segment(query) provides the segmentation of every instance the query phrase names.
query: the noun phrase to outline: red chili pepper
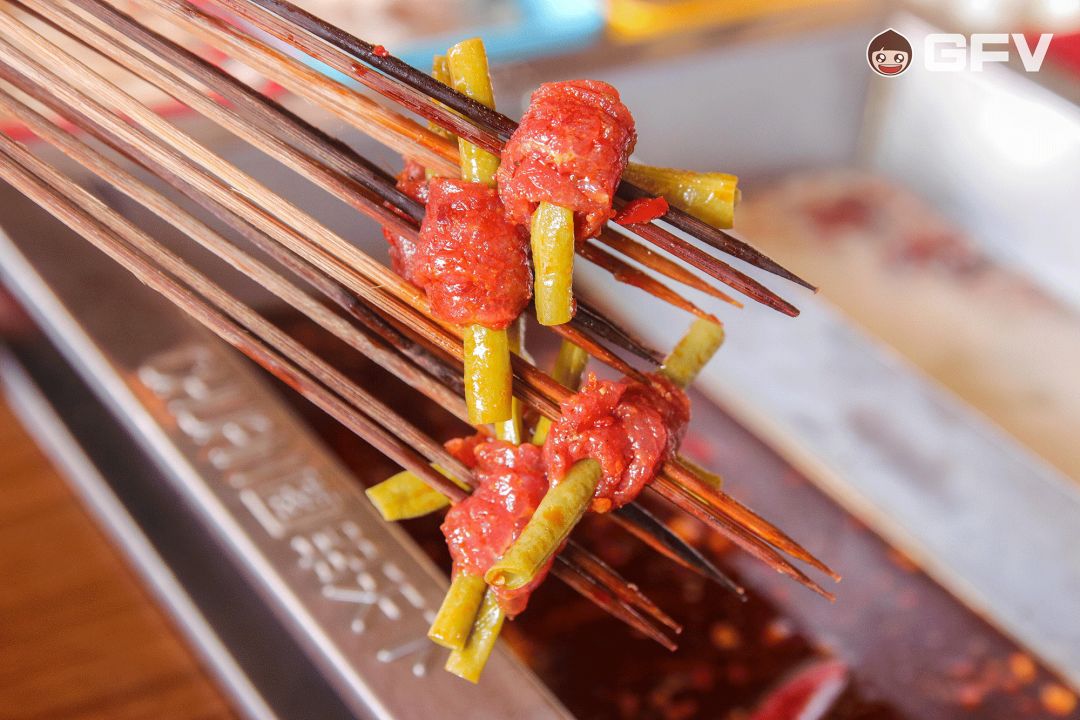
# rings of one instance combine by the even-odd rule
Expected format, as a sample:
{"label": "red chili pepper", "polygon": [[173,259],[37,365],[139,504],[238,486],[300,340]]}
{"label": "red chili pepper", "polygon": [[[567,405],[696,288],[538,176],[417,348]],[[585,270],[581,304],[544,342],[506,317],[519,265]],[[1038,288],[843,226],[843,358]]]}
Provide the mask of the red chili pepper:
{"label": "red chili pepper", "polygon": [[379,57],[385,57],[389,56],[389,53],[385,47],[381,45],[376,45],[373,49],[374,54]]}
{"label": "red chili pepper", "polygon": [[823,660],[801,669],[768,694],[751,717],[751,720],[816,720],[825,716],[843,691],[847,683],[847,666],[839,660]]}
{"label": "red chili pepper", "polygon": [[663,197],[653,197],[651,198],[641,198],[630,201],[625,207],[616,214],[614,221],[622,225],[641,224],[650,222],[666,214],[670,208],[667,202]]}

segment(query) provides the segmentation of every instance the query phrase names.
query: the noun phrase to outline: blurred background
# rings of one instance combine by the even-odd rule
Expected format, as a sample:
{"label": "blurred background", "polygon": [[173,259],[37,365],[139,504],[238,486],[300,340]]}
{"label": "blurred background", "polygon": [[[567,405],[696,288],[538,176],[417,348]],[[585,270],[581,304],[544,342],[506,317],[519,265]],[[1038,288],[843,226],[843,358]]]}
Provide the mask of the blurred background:
{"label": "blurred background", "polygon": [[[886,2],[822,0],[306,0],[298,4],[422,68],[457,39],[480,34],[488,46],[499,109],[517,118],[538,82],[588,76],[615,84],[637,119],[640,163],[738,174],[742,195],[734,232],[821,288],[816,295],[754,272],[804,311],[793,320],[754,306],[738,311],[694,297],[728,325],[728,344],[699,382],[701,405],[686,452],[723,472],[735,490],[846,574],[834,607],[799,597],[735,558],[732,566],[768,606],[740,623],[735,608],[702,622],[685,658],[611,696],[582,688],[558,672],[557,607],[543,604],[510,643],[579,717],[631,718],[1076,717],[1080,666],[1080,237],[1080,0],[973,0]],[[0,718],[231,717],[236,711],[154,599],[147,594],[7,408],[0,420]],[[1026,70],[1014,40],[1007,60],[977,71],[933,72],[924,65],[924,37],[939,33],[1015,33],[1034,48],[1041,34],[1054,34],[1038,72]],[[579,275],[595,302],[661,348],[678,339],[689,320],[583,265]],[[376,255],[387,256],[379,230],[297,185],[291,176],[270,173],[266,184],[315,208],[327,223]],[[879,77],[867,66],[867,43],[889,27],[908,37],[914,49],[911,66],[899,76]],[[15,287],[0,306],[0,329],[13,348],[38,334],[39,313]],[[769,709],[803,668],[817,669],[821,706],[804,714]],[[0,199],[0,227],[16,240],[43,232],[6,187]],[[322,118],[319,122],[394,172],[401,159]],[[249,150],[220,139],[223,154],[253,171],[266,166]],[[294,100],[224,56],[216,61],[294,106]],[[689,586],[675,592],[694,614],[716,610]],[[840,663],[855,690],[831,694],[832,662]],[[769,652],[777,633],[803,644]],[[17,125],[0,117],[0,130],[29,140]],[[177,123],[198,125],[182,108],[168,108]],[[665,690],[659,676],[682,678],[683,685]]]}

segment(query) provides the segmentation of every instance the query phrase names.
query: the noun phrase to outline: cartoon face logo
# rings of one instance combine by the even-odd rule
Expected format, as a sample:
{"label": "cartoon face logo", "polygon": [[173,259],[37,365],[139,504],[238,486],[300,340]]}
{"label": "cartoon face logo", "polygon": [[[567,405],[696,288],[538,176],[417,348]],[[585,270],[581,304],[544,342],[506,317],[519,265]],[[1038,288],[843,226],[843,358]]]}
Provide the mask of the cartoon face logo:
{"label": "cartoon face logo", "polygon": [[910,43],[904,36],[890,28],[873,39],[867,46],[867,59],[872,70],[879,75],[886,77],[890,77],[898,75],[905,71],[909,65],[912,57],[912,49]]}

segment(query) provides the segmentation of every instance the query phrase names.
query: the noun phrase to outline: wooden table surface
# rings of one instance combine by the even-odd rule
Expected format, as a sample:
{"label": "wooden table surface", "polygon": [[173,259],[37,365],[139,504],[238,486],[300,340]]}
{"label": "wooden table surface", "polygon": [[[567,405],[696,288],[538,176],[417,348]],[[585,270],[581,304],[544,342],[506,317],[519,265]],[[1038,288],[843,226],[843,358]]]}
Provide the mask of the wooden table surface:
{"label": "wooden table surface", "polygon": [[0,404],[0,720],[108,718],[112,720],[151,719],[213,720],[238,717],[169,620],[51,465],[4,404]]}

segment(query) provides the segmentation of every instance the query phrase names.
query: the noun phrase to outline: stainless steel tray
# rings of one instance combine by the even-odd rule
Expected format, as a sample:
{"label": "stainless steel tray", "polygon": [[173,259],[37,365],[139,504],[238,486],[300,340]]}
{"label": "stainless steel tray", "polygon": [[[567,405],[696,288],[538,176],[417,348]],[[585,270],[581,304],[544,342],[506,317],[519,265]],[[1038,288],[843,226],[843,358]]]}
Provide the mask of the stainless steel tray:
{"label": "stainless steel tray", "polygon": [[[6,217],[20,217],[20,225],[0,237],[0,266],[4,283],[15,292],[49,338],[14,349],[25,370],[6,365],[14,398],[72,473],[163,595],[242,706],[253,716],[399,718],[451,717],[532,718],[568,717],[567,713],[526,668],[501,648],[494,653],[480,688],[441,671],[442,653],[426,639],[426,632],[447,582],[402,531],[380,519],[347,472],[252,370],[230,350],[87,244],[4,187],[0,199]],[[162,560],[171,566],[179,555],[203,569],[174,583]],[[141,509],[139,522],[116,503],[120,495]],[[51,395],[57,407],[49,411],[42,398]],[[31,380],[39,382],[43,392],[34,393]]]}

